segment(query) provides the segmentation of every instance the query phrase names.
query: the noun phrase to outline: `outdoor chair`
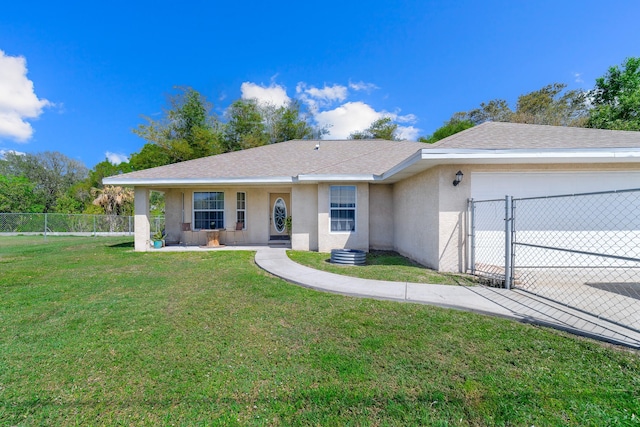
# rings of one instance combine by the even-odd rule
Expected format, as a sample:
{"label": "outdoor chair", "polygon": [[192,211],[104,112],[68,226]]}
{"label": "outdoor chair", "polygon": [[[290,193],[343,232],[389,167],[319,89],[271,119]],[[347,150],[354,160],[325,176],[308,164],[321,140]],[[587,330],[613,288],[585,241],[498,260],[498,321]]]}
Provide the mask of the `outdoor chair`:
{"label": "outdoor chair", "polygon": [[181,223],[181,235],[180,244],[184,246],[191,245],[193,244],[193,233],[191,229],[191,223]]}
{"label": "outdoor chair", "polygon": [[233,232],[233,245],[236,245],[238,242],[238,234],[239,232],[243,243],[245,242],[244,233],[244,222],[240,221],[235,223],[235,228],[230,231]]}

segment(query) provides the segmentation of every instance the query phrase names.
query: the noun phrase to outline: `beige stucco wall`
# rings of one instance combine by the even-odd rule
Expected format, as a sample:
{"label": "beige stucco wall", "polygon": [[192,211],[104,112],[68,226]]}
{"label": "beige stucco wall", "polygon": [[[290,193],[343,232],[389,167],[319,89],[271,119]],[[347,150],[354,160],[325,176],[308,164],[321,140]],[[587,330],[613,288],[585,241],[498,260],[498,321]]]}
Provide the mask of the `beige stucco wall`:
{"label": "beige stucco wall", "polygon": [[305,185],[297,185],[292,187],[292,193],[291,197],[292,211],[291,215],[292,219],[292,249],[297,250],[318,250],[318,186],[315,184],[307,184]]}
{"label": "beige stucco wall", "polygon": [[369,250],[369,183],[364,183],[342,184],[356,186],[356,232],[330,232],[329,210],[330,206],[329,191],[331,184],[321,182],[318,186],[318,201],[317,205],[318,215],[318,250],[321,252],[330,252],[332,249],[341,248]]}
{"label": "beige stucco wall", "polygon": [[437,268],[439,259],[438,244],[439,239],[438,232],[438,224],[439,214],[438,209],[439,179],[438,170],[431,169],[394,184],[393,199],[394,248],[401,254],[431,268]]}
{"label": "beige stucco wall", "polygon": [[149,190],[141,187],[134,187],[134,223],[135,225],[134,246],[135,251],[142,252],[149,250],[150,246],[150,233],[149,210]]}
{"label": "beige stucco wall", "polygon": [[[461,166],[453,165],[451,166],[442,166],[437,168],[439,184],[439,217],[438,249],[439,257],[437,270],[452,272],[462,272],[466,271],[468,227],[467,205],[470,194],[470,178],[472,169]],[[460,170],[464,172],[463,180],[457,186],[453,186],[456,172]]]}
{"label": "beige stucco wall", "polygon": [[394,218],[393,195],[393,185],[377,184],[379,185],[369,185],[369,211],[370,215],[369,222],[369,243],[371,249],[386,250],[394,250]]}
{"label": "beige stucco wall", "polygon": [[177,189],[168,189],[164,191],[165,203],[165,231],[166,235],[165,240],[168,243],[179,243],[181,239],[182,208],[182,193]]}

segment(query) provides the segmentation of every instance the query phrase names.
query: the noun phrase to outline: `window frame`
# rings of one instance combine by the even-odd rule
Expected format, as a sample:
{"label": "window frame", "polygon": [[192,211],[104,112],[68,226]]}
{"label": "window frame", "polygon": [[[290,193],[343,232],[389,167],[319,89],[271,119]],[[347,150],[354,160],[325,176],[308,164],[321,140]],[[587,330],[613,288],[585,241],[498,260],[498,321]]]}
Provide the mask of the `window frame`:
{"label": "window frame", "polygon": [[[246,192],[242,191],[242,192],[238,191],[240,192],[236,192],[236,223],[241,222],[239,217],[239,213],[242,213],[243,230],[246,230],[247,222],[247,199]],[[244,199],[240,200],[239,197],[242,193]],[[241,209],[239,206],[242,201],[243,206]]]}
{"label": "window frame", "polygon": [[[353,185],[330,185],[329,188],[329,232],[335,234],[349,234],[357,232],[357,186]],[[335,189],[344,188],[353,188],[353,206],[343,207],[338,206],[333,208],[332,196],[334,187]],[[334,230],[334,220],[333,213],[340,211],[353,211],[353,224],[351,230]],[[335,219],[339,220],[342,218],[337,218]],[[342,220],[345,221],[344,217]]]}
{"label": "window frame", "polygon": [[[203,230],[224,229],[225,219],[225,195],[224,191],[194,191],[192,195],[192,229],[196,231]],[[205,227],[207,228],[197,227],[196,220],[196,212],[216,212],[221,214],[221,219],[215,219],[214,222],[220,222],[221,227],[215,228]],[[218,207],[214,209],[208,209],[196,208],[196,194],[202,194],[204,193],[209,194],[214,193],[222,196],[221,200],[214,199],[214,203],[218,202],[222,202],[222,207]],[[203,221],[202,219],[197,221]]]}

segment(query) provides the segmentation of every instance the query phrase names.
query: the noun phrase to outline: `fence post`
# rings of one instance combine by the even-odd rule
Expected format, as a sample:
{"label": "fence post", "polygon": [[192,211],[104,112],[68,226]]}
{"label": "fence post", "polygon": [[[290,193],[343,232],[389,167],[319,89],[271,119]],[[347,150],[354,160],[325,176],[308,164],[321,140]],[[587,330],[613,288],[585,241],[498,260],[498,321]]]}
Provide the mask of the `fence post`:
{"label": "fence post", "polygon": [[45,213],[44,216],[44,240],[47,241],[47,235],[48,221],[47,213]]}
{"label": "fence post", "polygon": [[513,276],[512,253],[513,211],[512,196],[506,196],[505,199],[505,289],[511,289]]}
{"label": "fence post", "polygon": [[96,215],[93,215],[93,237],[96,237]]}
{"label": "fence post", "polygon": [[470,217],[470,250],[469,255],[470,269],[470,274],[475,275],[475,258],[476,244],[475,221],[475,205],[474,201],[471,197],[469,200],[468,198]]}

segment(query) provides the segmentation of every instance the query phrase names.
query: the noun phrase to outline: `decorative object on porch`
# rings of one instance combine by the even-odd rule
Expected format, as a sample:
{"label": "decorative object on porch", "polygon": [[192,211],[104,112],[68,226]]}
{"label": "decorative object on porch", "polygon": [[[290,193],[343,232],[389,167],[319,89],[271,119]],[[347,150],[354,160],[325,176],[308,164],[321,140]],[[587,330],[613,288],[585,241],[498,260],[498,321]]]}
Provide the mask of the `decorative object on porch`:
{"label": "decorative object on porch", "polygon": [[291,236],[292,228],[292,218],[291,216],[287,216],[285,223],[286,231],[289,236]]}
{"label": "decorative object on porch", "polygon": [[220,235],[220,230],[217,229],[213,230],[207,231],[207,246],[210,247],[215,247],[220,246],[220,241],[219,243]]}
{"label": "decorative object on porch", "polygon": [[153,248],[158,249],[162,248],[163,244],[163,240],[164,236],[161,230],[159,230],[154,233],[152,237],[153,241]]}

